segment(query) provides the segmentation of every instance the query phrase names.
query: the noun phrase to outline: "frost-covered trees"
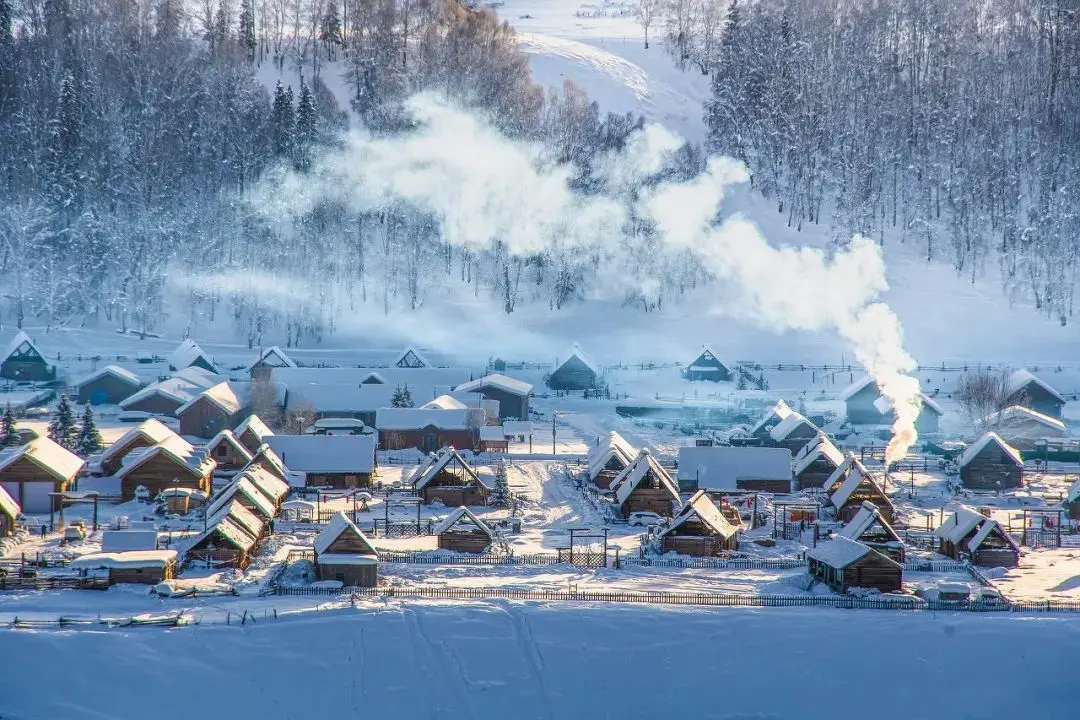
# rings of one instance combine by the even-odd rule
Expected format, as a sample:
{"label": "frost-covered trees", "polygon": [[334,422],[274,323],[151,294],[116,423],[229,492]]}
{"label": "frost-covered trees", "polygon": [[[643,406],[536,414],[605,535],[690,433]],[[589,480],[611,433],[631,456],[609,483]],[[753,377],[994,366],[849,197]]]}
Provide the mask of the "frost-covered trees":
{"label": "frost-covered trees", "polygon": [[397,386],[392,396],[391,406],[395,408],[411,408],[415,406],[407,384]]}
{"label": "frost-covered trees", "polygon": [[491,496],[492,504],[497,507],[506,508],[510,507],[512,501],[512,497],[509,485],[507,466],[504,459],[500,459],[496,465],[494,485]]}
{"label": "frost-covered trees", "polygon": [[74,446],[75,452],[84,458],[101,451],[104,447],[104,442],[95,420],[91,406],[87,404],[84,409]]}
{"label": "frost-covered trees", "polygon": [[635,18],[642,28],[644,37],[644,45],[645,49],[649,49],[649,28],[652,26],[662,10],[663,4],[662,0],[635,0],[633,7]]}
{"label": "frost-covered trees", "polygon": [[4,411],[0,417],[0,448],[13,446],[19,444],[19,437],[16,431],[16,421],[13,409],[9,402],[5,407]]}
{"label": "frost-covered trees", "polygon": [[61,395],[56,410],[47,430],[47,437],[57,443],[70,450],[76,449],[76,442],[78,438],[78,428],[75,415],[67,395]]}

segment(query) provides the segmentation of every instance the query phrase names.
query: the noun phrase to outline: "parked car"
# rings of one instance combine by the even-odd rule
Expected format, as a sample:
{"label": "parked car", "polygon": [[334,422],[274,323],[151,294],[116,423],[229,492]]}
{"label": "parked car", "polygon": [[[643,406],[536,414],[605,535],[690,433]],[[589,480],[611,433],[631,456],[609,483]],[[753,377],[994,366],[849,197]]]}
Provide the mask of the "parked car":
{"label": "parked car", "polygon": [[664,520],[660,515],[654,512],[634,512],[630,513],[627,521],[630,526],[657,526],[663,524]]}

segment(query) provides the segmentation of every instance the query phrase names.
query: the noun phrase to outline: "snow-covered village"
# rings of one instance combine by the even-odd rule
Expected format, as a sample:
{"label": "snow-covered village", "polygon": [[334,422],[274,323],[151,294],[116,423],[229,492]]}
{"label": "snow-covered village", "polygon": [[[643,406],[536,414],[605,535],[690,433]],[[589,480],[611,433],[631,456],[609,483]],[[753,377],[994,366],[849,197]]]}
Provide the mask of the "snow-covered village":
{"label": "snow-covered village", "polygon": [[252,717],[647,718],[676,713],[717,719],[1070,717],[1071,658],[1080,652],[1080,344],[1073,314],[1080,239],[1080,8],[1041,0],[832,2],[828,0],[382,0],[0,0],[0,719]]}

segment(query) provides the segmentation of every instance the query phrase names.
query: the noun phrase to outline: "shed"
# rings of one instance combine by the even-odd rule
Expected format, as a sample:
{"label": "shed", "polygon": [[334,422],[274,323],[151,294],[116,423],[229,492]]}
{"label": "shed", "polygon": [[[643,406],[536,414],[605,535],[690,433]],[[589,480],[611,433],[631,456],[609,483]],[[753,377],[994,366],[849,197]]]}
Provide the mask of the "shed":
{"label": "shed", "polygon": [[256,414],[250,414],[234,429],[233,434],[250,453],[256,453],[269,437],[275,434]]}
{"label": "shed", "polygon": [[812,488],[821,488],[830,477],[844,461],[844,454],[822,433],[802,449],[796,457],[794,463],[794,472],[795,490],[801,490]]}
{"label": "shed", "polygon": [[499,403],[499,419],[507,419],[525,421],[529,420],[529,397],[533,388],[531,384],[500,374],[491,374],[478,379],[459,385],[454,389],[454,393],[477,393],[486,399],[494,400]]}
{"label": "shed", "polygon": [[68,569],[84,574],[96,570],[107,570],[110,585],[121,583],[157,584],[175,577],[177,562],[177,552],[173,550],[158,550],[154,549],[119,552],[105,552],[83,555],[71,561]]}
{"label": "shed", "polygon": [[298,365],[279,347],[275,345],[262,350],[257,358],[247,368],[247,372],[252,379],[270,377],[274,368],[289,367],[294,369]]}
{"label": "shed", "polygon": [[969,559],[973,565],[986,567],[1014,567],[1018,565],[1021,552],[1019,545],[998,522],[966,506],[958,506],[955,511],[935,532],[940,541],[940,550],[942,554],[957,560]]}
{"label": "shed", "polygon": [[103,530],[101,548],[103,552],[119,552],[157,550],[158,534],[156,530]]}
{"label": "shed", "polygon": [[25,444],[0,450],[0,485],[25,513],[47,513],[57,507],[56,500],[51,494],[68,491],[85,465],[83,459],[46,437],[39,437]]}
{"label": "shed", "polygon": [[423,452],[430,452],[449,445],[462,449],[479,450],[479,428],[486,423],[486,412],[481,408],[405,408],[383,407],[376,412],[375,427],[378,432],[380,450],[418,449]]}
{"label": "shed", "polygon": [[24,331],[20,330],[0,353],[0,378],[17,381],[30,381],[41,382],[55,379],[55,368],[49,365],[42,354],[34,343]]}
{"label": "shed", "polygon": [[684,372],[684,377],[691,381],[707,381],[718,382],[731,380],[731,366],[721,361],[718,355],[711,346],[705,345],[697,357],[689,364]]}
{"label": "shed", "polygon": [[599,367],[588,358],[581,350],[579,346],[574,345],[568,357],[547,377],[547,384],[551,389],[559,391],[579,391],[591,389],[597,387],[600,373]]}
{"label": "shed", "polygon": [[212,498],[206,510],[207,516],[214,516],[234,500],[253,513],[263,521],[268,523],[277,513],[277,504],[271,499],[266,497],[260,489],[246,476],[239,476]]}
{"label": "shed", "polygon": [[1008,395],[1007,404],[1024,406],[1044,415],[1054,418],[1060,418],[1066,401],[1063,395],[1050,385],[1027,370],[1021,369],[1011,374],[1006,382],[1006,388]]}
{"label": "shed", "polygon": [[1010,406],[983,419],[983,427],[991,428],[1012,447],[1024,453],[1034,451],[1042,439],[1057,439],[1065,436],[1067,431],[1066,426],[1062,421],[1022,406]]}
{"label": "shed", "polygon": [[1020,452],[1004,441],[1000,436],[993,432],[986,432],[961,454],[957,461],[962,484],[967,488],[985,490],[1005,490],[1023,487],[1023,462]]}
{"label": "shed", "polygon": [[375,458],[375,438],[371,435],[273,435],[266,438],[267,444],[282,461],[289,470],[304,473],[306,486],[331,487],[339,489],[369,487],[376,473]]}
{"label": "shed", "polygon": [[763,443],[771,443],[771,432],[773,428],[794,412],[783,400],[779,400],[766,411],[750,429],[749,433],[751,437]]}
{"label": "shed", "polygon": [[415,490],[424,503],[440,502],[448,506],[475,506],[486,505],[490,497],[491,490],[479,477],[475,471],[461,456],[453,446],[442,449],[414,474],[412,480]]}
{"label": "shed", "polygon": [[[853,425],[892,425],[896,418],[890,399],[882,395],[870,375],[865,375],[840,393],[840,397],[845,403],[847,421]],[[921,408],[915,424],[918,433],[937,433],[939,420],[944,413],[940,405],[924,393],[919,393]]]}
{"label": "shed", "polygon": [[180,435],[204,438],[211,438],[224,429],[233,428],[239,421],[246,404],[229,382],[221,382],[207,389],[177,409],[175,413],[180,422]]}
{"label": "shed", "polygon": [[77,393],[77,400],[79,404],[101,405],[108,404],[117,405],[142,388],[146,384],[139,377],[130,371],[115,365],[108,365],[84,377],[76,383]]}
{"label": "shed", "polygon": [[316,572],[319,580],[336,580],[346,586],[373,587],[377,586],[378,566],[378,554],[375,548],[364,534],[342,511],[333,516],[329,525],[316,538],[314,542]]}
{"label": "shed", "polygon": [[219,470],[237,470],[248,464],[253,456],[229,428],[222,430],[207,443],[206,449],[217,463]]}
{"label": "shed", "polygon": [[124,457],[123,464],[115,474],[120,483],[121,496],[124,501],[133,499],[138,486],[146,487],[151,497],[155,497],[162,491],[169,488],[180,487],[209,492],[211,488],[211,478],[217,464],[209,455],[205,448],[195,448],[176,435],[150,447],[141,447],[131,451]]}
{"label": "shed", "polygon": [[122,466],[124,458],[132,451],[138,448],[149,447],[168,440],[182,442],[191,449],[194,448],[163,423],[156,419],[151,418],[130,429],[103,451],[100,457],[100,464],[103,474],[110,475],[114,473]]}
{"label": "shed", "polygon": [[830,495],[829,502],[835,509],[837,520],[844,522],[851,520],[862,508],[864,502],[868,501],[877,507],[884,518],[890,523],[895,513],[895,506],[876,480],[857,459],[843,472],[842,479]]}
{"label": "shed", "polygon": [[656,460],[648,449],[642,449],[631,464],[612,482],[611,487],[614,493],[616,505],[622,517],[627,518],[632,512],[654,512],[663,517],[672,517],[681,506],[681,500],[677,486],[668,473]]}
{"label": "shed", "polygon": [[861,508],[847,524],[839,531],[838,535],[854,541],[862,543],[901,563],[905,561],[905,550],[903,542],[891,525],[884,517],[877,506],[870,502],[863,501]]}
{"label": "shed", "polygon": [[228,516],[222,516],[216,518],[195,540],[186,553],[187,558],[198,559],[212,566],[234,567],[240,569],[246,568],[256,547],[257,538],[241,527],[238,523]]}
{"label": "shed", "polygon": [[205,506],[209,495],[204,491],[181,487],[163,489],[158,496],[164,504],[166,513],[173,515],[185,515],[195,509]]}
{"label": "shed", "polygon": [[278,509],[288,496],[291,490],[289,484],[285,481],[280,479],[264,467],[258,466],[247,466],[236,478],[245,478],[249,480],[262,492],[263,496],[270,500]]}
{"label": "shed", "polygon": [[821,434],[821,430],[809,420],[796,411],[792,411],[770,430],[768,444],[778,447],[787,448],[792,454],[796,453],[809,442]]}
{"label": "shed", "polygon": [[479,437],[480,451],[490,453],[504,453],[508,452],[509,441],[506,438],[501,425],[494,426],[484,426],[479,429]]}
{"label": "shed", "polygon": [[679,513],[659,534],[662,552],[675,552],[696,556],[715,556],[724,551],[738,551],[738,534],[741,529],[728,520],[704,490],[698,490],[687,502]]}
{"label": "shed", "polygon": [[196,343],[190,339],[185,339],[171,354],[168,361],[170,370],[179,371],[192,366],[198,367],[213,373],[219,372],[209,355]]}
{"label": "shed", "polygon": [[0,484],[0,538],[9,537],[14,534],[18,518],[21,513],[21,508],[14,498],[10,495],[4,487]]}
{"label": "shed", "polygon": [[439,548],[458,552],[477,553],[485,553],[496,538],[495,533],[470,510],[464,506],[460,506],[453,511],[438,524],[434,530]]}
{"label": "shed", "polygon": [[638,451],[626,441],[619,433],[613,431],[591,451],[588,457],[587,471],[590,479],[599,489],[608,489],[614,480],[633,460]]}
{"label": "shed", "polygon": [[289,485],[289,472],[282,459],[271,449],[269,445],[263,444],[253,456],[252,461],[242,469],[242,472],[250,471],[254,468],[259,468],[281,481]]}
{"label": "shed", "polygon": [[790,493],[792,481],[791,453],[785,448],[740,447],[720,446],[684,446],[679,448],[678,475],[679,488],[686,491],[703,490],[739,490],[778,493]]}
{"label": "shed", "polygon": [[838,535],[835,539],[821,543],[807,553],[810,575],[824,582],[835,592],[846,593],[852,588],[876,589],[884,593],[897,592],[902,589],[902,565],[868,546]]}

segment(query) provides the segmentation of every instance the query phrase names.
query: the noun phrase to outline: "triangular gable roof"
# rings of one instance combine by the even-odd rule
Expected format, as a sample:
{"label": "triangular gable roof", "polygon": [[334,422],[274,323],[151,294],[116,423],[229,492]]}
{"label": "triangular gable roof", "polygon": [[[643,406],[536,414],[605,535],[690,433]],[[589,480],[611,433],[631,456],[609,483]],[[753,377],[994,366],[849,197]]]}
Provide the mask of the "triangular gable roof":
{"label": "triangular gable roof", "polygon": [[1023,461],[1019,451],[1004,441],[1000,436],[993,432],[987,432],[974,443],[966,448],[958,459],[958,467],[964,467],[968,464],[991,443],[998,445],[1008,456],[1012,458],[1017,466],[1023,466]]}
{"label": "triangular gable roof", "polygon": [[377,372],[373,371],[367,374],[360,380],[360,384],[387,384],[387,381],[384,376]]}
{"label": "triangular gable roof", "polygon": [[874,381],[870,375],[864,375],[841,391],[838,398],[846,402],[864,389]]}
{"label": "triangular gable roof", "polygon": [[655,459],[647,449],[642,449],[632,463],[624,469],[611,485],[615,494],[617,505],[621,507],[650,471],[659,479],[661,486],[668,490],[676,500],[680,499],[678,489],[667,472]]}
{"label": "triangular gable roof", "polygon": [[478,483],[483,484],[476,472],[451,445],[440,450],[437,458],[425,468],[424,472],[415,481],[415,488],[418,492],[434,479],[436,475],[455,459],[459,462],[465,473]]}
{"label": "triangular gable roof", "polygon": [[221,382],[207,389],[187,402],[176,410],[176,416],[181,415],[195,405],[200,399],[205,398],[230,416],[242,410],[243,404],[234,391],[229,382]]}
{"label": "triangular gable roof", "polygon": [[173,460],[177,465],[186,469],[194,476],[201,477],[211,473],[217,464],[210,456],[206,448],[196,448],[179,436],[174,436],[166,439],[152,446],[135,450],[127,454],[124,459],[124,463],[115,474],[115,478],[122,478],[154,457],[159,455],[163,455]]}
{"label": "triangular gable roof", "polygon": [[267,463],[280,480],[287,481],[288,477],[288,470],[281,458],[277,455],[269,445],[263,444],[253,456],[252,459],[245,468],[242,468],[241,472],[248,470],[252,465],[261,459]]}
{"label": "triangular gable roof", "polygon": [[210,368],[217,368],[210,358],[200,346],[189,338],[182,341],[170,356],[168,361],[170,367],[177,371],[182,370],[192,365],[201,358]]}
{"label": "triangular gable roof", "polygon": [[802,455],[797,461],[795,465],[794,472],[796,476],[800,474],[816,461],[823,457],[828,459],[837,468],[843,464],[845,458],[841,450],[834,445],[826,436],[819,436],[823,439],[813,445],[811,450]]}
{"label": "triangular gable roof", "polygon": [[0,363],[11,357],[25,345],[30,350],[39,357],[43,359],[45,358],[25,331],[20,330],[7,345],[0,356]]}
{"label": "triangular gable roof", "polygon": [[391,363],[392,367],[411,368],[425,368],[431,366],[421,353],[414,346],[407,346]]}
{"label": "triangular gable roof", "polygon": [[866,472],[860,462],[851,467],[844,482],[840,486],[830,497],[830,502],[834,507],[839,508],[845,504],[856,489],[865,484],[871,485],[891,507],[892,503],[873,476]]}
{"label": "triangular gable roof", "polygon": [[567,359],[562,362],[556,370],[556,372],[576,357],[596,375],[600,374],[599,366],[594,363],[581,349],[579,345],[574,344]]}
{"label": "triangular gable roof", "polygon": [[893,565],[900,566],[895,561],[867,546],[839,535],[835,539],[823,542],[808,552],[806,556],[832,567],[840,569],[847,567],[868,554],[873,553],[879,555]]}
{"label": "triangular gable roof", "polygon": [[1030,384],[1034,383],[1063,403],[1067,400],[1055,389],[1047,383],[1036,376],[1026,369],[1020,369],[1011,374],[1007,381],[1007,391],[1010,396],[1015,394]]}
{"label": "triangular gable roof", "polygon": [[987,517],[967,506],[961,505],[956,507],[953,514],[935,530],[935,535],[956,545],[960,544],[966,536],[972,535],[972,539],[968,544],[968,549],[974,551],[978,549],[979,545],[997,528],[1004,539],[1019,553],[1020,549],[1014,540],[997,521]]}
{"label": "triangular gable roof", "polygon": [[1013,537],[995,520],[987,518],[984,521],[978,531],[968,543],[968,550],[972,552],[977,551],[982,544],[992,533],[998,535],[1008,543],[1018,554],[1022,551]]}
{"label": "triangular gable roof", "polygon": [[1005,425],[1011,422],[1029,420],[1045,426],[1057,433],[1066,433],[1066,426],[1064,422],[1023,406],[1014,405],[987,416],[983,421],[984,425],[991,426]]}
{"label": "triangular gable roof", "polygon": [[408,478],[405,482],[406,485],[414,485],[417,480],[424,475],[431,466],[440,459],[441,453],[429,452],[410,474]]}
{"label": "triangular gable roof", "polygon": [[206,513],[211,517],[215,515],[229,502],[238,495],[244,496],[257,508],[267,521],[275,516],[275,503],[267,498],[263,493],[251,480],[244,476],[240,476],[232,482],[225,488],[212,500],[207,508]]}
{"label": "triangular gable roof", "polygon": [[142,437],[152,445],[157,444],[174,437],[182,439],[178,434],[157,419],[151,418],[130,429],[101,453],[101,460],[108,463],[116,454],[125,448],[138,437]]}
{"label": "triangular gable roof", "polygon": [[261,440],[266,437],[274,435],[273,431],[263,422],[259,416],[253,413],[247,416],[235,429],[233,433],[237,438],[242,436],[249,431],[257,438]]}
{"label": "triangular gable roof", "polygon": [[0,484],[0,511],[7,515],[13,521],[21,512],[21,508],[11,495]]}
{"label": "triangular gable roof", "polygon": [[839,485],[853,466],[865,471],[865,467],[852,453],[848,453],[842,462],[827,479],[823,485],[826,490]]}
{"label": "triangular gable roof", "polygon": [[608,463],[613,457],[618,458],[624,470],[631,463],[636,455],[636,452],[627,452],[620,443],[611,443],[605,446],[601,446],[603,450],[598,454],[593,456],[588,465],[588,472],[590,479],[595,479],[605,468]]}
{"label": "triangular gable roof", "polygon": [[445,394],[437,397],[421,406],[421,409],[431,409],[456,410],[467,409],[469,406],[457,399]]}
{"label": "triangular gable roof", "polygon": [[249,364],[246,370],[249,372],[259,365],[264,365],[272,367],[298,367],[296,363],[279,347],[275,345],[267,348],[262,351],[256,360]]}
{"label": "triangular gable roof", "polygon": [[87,375],[77,382],[75,386],[80,387],[106,376],[111,376],[116,378],[137,388],[144,384],[142,380],[132,372],[116,365],[108,365]]}
{"label": "triangular gable roof", "polygon": [[486,388],[496,388],[509,394],[524,397],[529,395],[533,388],[531,384],[497,373],[484,376],[479,379],[458,385],[453,392],[478,392]]}
{"label": "triangular gable roof", "polygon": [[750,435],[754,435],[761,431],[774,417],[781,421],[794,412],[783,400],[778,400],[775,404],[771,406],[755,424],[750,431]]}
{"label": "triangular gable roof", "polygon": [[251,535],[229,516],[221,516],[213,525],[208,525],[207,529],[196,537],[190,547],[195,548],[210,537],[216,535],[238,549],[246,551],[250,550],[256,543],[256,538]]}
{"label": "triangular gable roof", "polygon": [[813,423],[796,411],[791,411],[789,415],[783,419],[770,431],[770,435],[774,441],[779,442],[783,441],[793,432],[798,428],[804,425],[812,427],[815,431],[820,432]]}
{"label": "triangular gable roof", "polygon": [[208,514],[208,524],[212,525],[224,518],[231,520],[248,534],[257,539],[261,535],[265,525],[264,521],[234,498],[220,505],[216,511]]}
{"label": "triangular gable roof", "polygon": [[712,499],[702,490],[698,490],[687,502],[677,516],[659,533],[659,538],[671,534],[679,527],[689,520],[696,517],[699,521],[715,533],[726,539],[735,535],[740,529],[730,522],[720,511]]}
{"label": "triangular gable roof", "polygon": [[239,441],[232,431],[226,428],[222,430],[216,435],[206,444],[206,448],[212,453],[215,448],[221,443],[225,443],[233,447],[245,463],[249,462],[253,456]]}
{"label": "triangular gable roof", "polygon": [[837,534],[850,540],[858,541],[860,537],[876,524],[880,526],[884,532],[897,542],[902,542],[897,533],[882,515],[879,508],[869,501],[864,501],[858,513]]}
{"label": "triangular gable roof", "polygon": [[281,502],[289,493],[291,489],[287,482],[278,478],[268,471],[260,466],[244,469],[237,477],[242,478],[247,478],[261,491],[263,495],[275,502]]}
{"label": "triangular gable roof", "polygon": [[[927,408],[933,413],[939,417],[944,414],[943,408],[935,401],[923,392],[920,392],[918,396],[923,408]],[[892,411],[893,407],[893,401],[886,396],[880,395],[873,403],[876,410],[883,415]]]}
{"label": "triangular gable roof", "polygon": [[432,532],[436,535],[440,535],[450,530],[460,523],[466,520],[472,524],[478,530],[488,536],[493,542],[496,536],[494,532],[470,510],[465,505],[457,508],[453,511],[436,526]]}
{"label": "triangular gable roof", "polygon": [[345,532],[353,533],[362,540],[369,554],[377,557],[377,551],[365,534],[344,513],[340,511],[332,517],[329,525],[314,539],[314,548],[317,556],[326,554],[329,547]]}
{"label": "triangular gable roof", "polygon": [[715,351],[712,345],[707,344],[703,346],[702,350],[688,366],[688,368],[703,367],[710,370],[709,366],[698,366],[697,362],[703,359],[707,361],[711,359],[716,361],[726,368],[730,369],[730,365],[721,359],[720,355]]}
{"label": "triangular gable roof", "polygon": [[73,480],[86,464],[84,460],[57,443],[46,437],[39,437],[26,444],[0,452],[0,473],[23,457],[30,459],[33,463],[61,482],[67,482]]}

